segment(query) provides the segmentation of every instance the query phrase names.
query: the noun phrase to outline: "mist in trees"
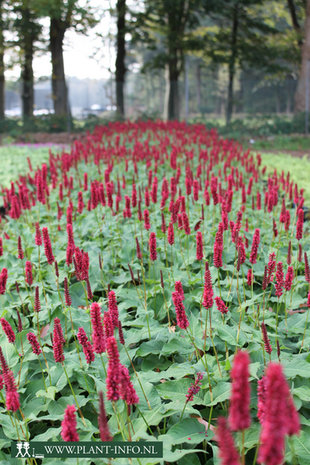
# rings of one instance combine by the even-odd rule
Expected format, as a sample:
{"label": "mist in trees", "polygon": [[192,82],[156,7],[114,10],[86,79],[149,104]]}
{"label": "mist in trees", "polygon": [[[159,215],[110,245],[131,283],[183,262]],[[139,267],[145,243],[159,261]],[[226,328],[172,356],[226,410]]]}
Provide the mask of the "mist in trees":
{"label": "mist in trees", "polygon": [[[116,54],[114,77],[114,97],[118,115],[123,118],[129,115],[125,103],[139,93],[139,82],[143,82],[146,91],[147,108],[153,107],[152,101],[157,94],[157,108],[161,107],[163,118],[172,120],[181,118],[184,103],[183,85],[186,59],[189,64],[188,75],[194,91],[189,94],[198,113],[213,107],[225,114],[226,123],[230,122],[235,111],[247,110],[247,106],[243,104],[243,98],[249,91],[250,84],[246,80],[253,79],[252,92],[258,92],[260,88],[270,89],[275,85],[285,88],[287,82],[298,82],[295,98],[295,112],[305,112],[305,94],[310,85],[307,81],[310,75],[310,0],[288,0],[284,2],[268,0],[139,0],[115,0],[101,7],[100,12],[91,6],[93,1],[65,0],[0,0],[0,120],[4,119],[5,54],[14,52],[20,68],[23,121],[33,118],[34,94],[33,59],[38,52],[50,54],[52,66],[52,96],[55,116],[67,118],[70,112],[63,51],[66,33],[70,28],[86,35],[93,26],[100,24],[100,17],[108,18],[115,25],[113,42]],[[292,111],[292,102],[287,98],[286,111]],[[43,22],[48,20],[49,32],[43,32]],[[108,40],[103,27],[102,41]],[[13,37],[8,39],[7,31],[13,31]],[[211,89],[210,82],[218,84]],[[90,53],[92,53],[92,42],[90,38]],[[279,108],[284,106],[279,100]]]}

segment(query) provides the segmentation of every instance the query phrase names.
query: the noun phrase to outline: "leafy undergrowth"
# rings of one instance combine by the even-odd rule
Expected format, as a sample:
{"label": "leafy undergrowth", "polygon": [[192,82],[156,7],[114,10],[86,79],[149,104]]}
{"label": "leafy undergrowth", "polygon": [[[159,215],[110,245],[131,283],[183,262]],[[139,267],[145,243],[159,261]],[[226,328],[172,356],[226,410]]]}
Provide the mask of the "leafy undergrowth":
{"label": "leafy undergrowth", "polygon": [[[164,445],[164,461],[181,465],[219,464],[219,456],[214,434],[218,416],[228,417],[231,394],[230,371],[238,348],[250,355],[250,406],[245,397],[240,399],[250,411],[251,424],[244,434],[234,433],[235,443],[246,464],[255,463],[261,427],[257,417],[257,385],[269,361],[281,362],[300,418],[303,432],[288,439],[285,455],[286,463],[308,464],[310,452],[310,371],[308,311],[307,303],[310,275],[306,254],[309,244],[308,223],[303,224],[303,210],[293,208],[293,202],[302,207],[302,192],[287,176],[274,174],[266,181],[260,157],[244,151],[238,143],[218,138],[216,131],[206,131],[203,126],[159,123],[118,123],[99,128],[83,142],[75,142],[67,153],[50,155],[48,163],[35,172],[25,173],[12,188],[2,190],[9,214],[1,223],[2,247],[0,285],[1,321],[2,375],[12,369],[19,398],[7,394],[15,392],[12,383],[0,395],[0,460],[2,464],[21,463],[10,457],[10,441],[20,438],[40,441],[58,441],[65,437],[61,425],[67,405],[75,405],[79,441],[99,441],[98,415],[100,390],[103,394],[109,430],[115,440],[161,440]],[[161,459],[140,458],[132,461],[144,465],[163,463]],[[36,356],[29,342],[31,331],[39,343]],[[119,370],[118,354],[122,365],[128,368],[132,385],[130,390],[126,369]],[[82,463],[109,463],[99,458],[94,462],[84,458]],[[115,464],[127,464],[129,459],[114,459]],[[186,395],[196,379],[193,396]],[[72,459],[61,458],[62,463],[72,463]],[[56,459],[46,459],[43,463],[55,463]],[[262,336],[263,320],[267,333]],[[44,240],[40,246],[40,230]]]}

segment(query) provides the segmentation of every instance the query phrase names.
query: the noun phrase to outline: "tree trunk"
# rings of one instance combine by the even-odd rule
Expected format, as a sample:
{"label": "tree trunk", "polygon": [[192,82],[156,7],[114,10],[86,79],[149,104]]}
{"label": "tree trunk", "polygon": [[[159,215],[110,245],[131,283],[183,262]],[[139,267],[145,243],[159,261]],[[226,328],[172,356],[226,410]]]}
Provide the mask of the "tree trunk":
{"label": "tree trunk", "polygon": [[21,72],[22,94],[22,116],[25,123],[33,116],[34,100],[34,86],[33,63],[33,57],[34,51],[33,42],[34,40],[32,30],[31,14],[29,8],[23,8],[22,13],[23,27],[22,36],[23,59]]}
{"label": "tree trunk", "polygon": [[233,11],[233,19],[231,41],[231,53],[229,63],[229,71],[228,94],[227,102],[226,119],[226,124],[230,123],[233,111],[233,88],[235,72],[235,68],[237,55],[237,46],[238,24],[238,16],[239,10],[237,2]]}
{"label": "tree trunk", "polygon": [[51,18],[50,23],[50,46],[52,66],[52,95],[55,115],[65,117],[71,116],[68,102],[68,94],[64,71],[63,48],[63,41],[66,28],[65,23],[61,20],[55,18]]}
{"label": "tree trunk", "polygon": [[167,93],[166,91],[165,114],[165,119],[170,120],[178,120],[180,115],[179,94],[179,84],[178,80],[179,76],[177,55],[175,51],[174,56],[170,54],[167,69],[166,78],[167,80],[166,85]]}
{"label": "tree trunk", "polygon": [[115,62],[116,70],[115,74],[116,82],[116,104],[118,113],[123,117],[125,116],[124,97],[124,86],[126,70],[125,63],[126,52],[125,43],[125,33],[126,31],[125,26],[126,0],[118,0],[116,8],[117,10],[117,43],[116,64]]}
{"label": "tree trunk", "polygon": [[309,68],[308,61],[310,61],[310,0],[307,0],[306,12],[305,29],[305,34],[304,41],[302,47],[302,57],[300,74],[296,92],[295,97],[295,112],[305,112],[306,90],[308,87],[310,90],[310,85],[309,81],[307,86],[306,83],[308,71]]}
{"label": "tree trunk", "polygon": [[3,29],[4,29],[2,13],[2,1],[0,1],[0,121],[1,123],[4,119],[5,115],[5,86],[4,65],[4,44]]}
{"label": "tree trunk", "polygon": [[302,43],[303,43],[301,35],[301,29],[298,20],[294,0],[287,0],[289,10],[293,27],[297,35],[297,42],[299,47],[302,47]]}

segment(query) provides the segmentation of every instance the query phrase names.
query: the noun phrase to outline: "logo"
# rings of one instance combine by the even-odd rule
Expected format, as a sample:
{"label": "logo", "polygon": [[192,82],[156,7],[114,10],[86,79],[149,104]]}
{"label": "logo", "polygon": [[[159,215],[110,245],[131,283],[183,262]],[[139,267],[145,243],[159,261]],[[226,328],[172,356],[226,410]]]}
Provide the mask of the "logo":
{"label": "logo", "polygon": [[17,448],[17,454],[15,455],[16,459],[18,457],[23,458],[27,457],[31,457],[29,451],[30,446],[29,442],[17,442],[16,446]]}
{"label": "logo", "polygon": [[97,457],[112,458],[122,457],[129,458],[140,457],[148,458],[152,457],[159,458],[163,458],[163,443],[159,441],[153,441],[123,442],[119,441],[103,442],[35,442],[37,441],[29,442],[13,441],[11,444],[11,457],[16,458],[53,458],[60,457],[83,458],[93,458]]}

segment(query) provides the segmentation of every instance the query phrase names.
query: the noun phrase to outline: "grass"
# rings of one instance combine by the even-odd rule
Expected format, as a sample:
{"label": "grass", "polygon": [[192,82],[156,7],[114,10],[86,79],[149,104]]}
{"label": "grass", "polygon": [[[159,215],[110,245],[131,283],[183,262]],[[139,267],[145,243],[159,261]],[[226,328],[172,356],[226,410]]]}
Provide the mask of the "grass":
{"label": "grass", "polygon": [[291,174],[291,179],[297,182],[299,187],[305,189],[304,195],[305,199],[305,203],[308,207],[310,204],[310,192],[309,188],[310,168],[310,159],[306,156],[299,158],[287,154],[261,153],[262,159],[262,164],[267,166],[267,173],[273,172],[275,168],[280,174],[283,169],[285,174],[289,171]]}
{"label": "grass", "polygon": [[259,139],[255,140],[251,145],[252,148],[258,150],[274,150],[297,151],[304,151],[310,153],[310,137],[302,135],[274,135],[276,136],[271,136],[264,139]]}
{"label": "grass", "polygon": [[29,146],[18,146],[10,145],[6,146],[0,147],[0,158],[1,162],[0,169],[0,186],[9,187],[12,180],[16,180],[20,174],[28,172],[28,166],[27,157],[31,159],[32,166],[34,170],[40,166],[44,161],[48,160],[49,152],[49,147],[37,147],[33,145]]}

